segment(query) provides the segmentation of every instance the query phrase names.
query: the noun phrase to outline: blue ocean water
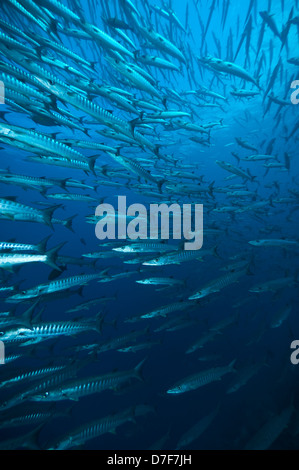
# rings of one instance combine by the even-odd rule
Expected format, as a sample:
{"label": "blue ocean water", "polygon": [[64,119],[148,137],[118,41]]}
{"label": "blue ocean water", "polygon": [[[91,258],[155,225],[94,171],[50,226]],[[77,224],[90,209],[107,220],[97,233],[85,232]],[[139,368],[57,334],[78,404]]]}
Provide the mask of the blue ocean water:
{"label": "blue ocean water", "polygon": [[[74,378],[84,381],[90,377],[130,370],[143,360],[142,381],[134,380],[78,399],[32,401],[33,392],[20,399],[20,394],[44,379],[22,380],[8,388],[2,387],[0,398],[3,408],[0,416],[0,447],[20,447],[19,437],[24,437],[23,445],[33,446],[32,432],[39,426],[34,436],[34,446],[43,449],[55,447],[61,438],[94,421],[131,409],[134,419],[80,444],[84,449],[176,449],[183,434],[214,411],[216,416],[184,449],[297,448],[298,423],[297,401],[298,366],[291,363],[291,342],[298,339],[297,302],[298,301],[298,106],[291,103],[291,83],[298,78],[296,65],[289,60],[298,57],[298,4],[290,1],[62,1],[82,20],[74,23],[58,13],[55,0],[33,2],[49,21],[53,16],[58,31],[45,31],[6,0],[0,18],[26,33],[34,33],[62,45],[95,66],[95,72],[49,46],[39,48],[32,45],[33,62],[43,66],[66,84],[69,91],[76,85],[75,94],[82,94],[127,123],[139,117],[140,120],[135,129],[147,131],[146,138],[161,146],[159,153],[136,144],[136,130],[131,130],[135,146],[96,133],[110,127],[67,102],[74,96],[61,89],[58,98],[53,91],[43,91],[45,96],[54,95],[61,108],[71,113],[71,118],[89,130],[88,134],[54,123],[47,127],[36,122],[35,106],[43,107],[49,114],[51,107],[32,101],[26,115],[12,105],[18,104],[18,97],[1,106],[1,127],[17,126],[29,132],[32,129],[55,140],[74,140],[105,143],[165,180],[159,197],[158,185],[125,168],[127,178],[121,178],[122,165],[106,152],[81,149],[80,144],[71,146],[86,157],[97,155],[95,174],[72,168],[30,162],[28,155],[45,155],[35,148],[17,148],[18,137],[3,138],[1,133],[1,173],[76,180],[96,189],[69,188],[67,192],[56,186],[46,191],[1,183],[1,241],[36,244],[49,235],[48,249],[65,242],[58,255],[84,260],[87,253],[113,253],[93,266],[64,263],[57,280],[108,269],[109,276],[128,274],[128,277],[84,284],[81,296],[71,288],[60,299],[41,296],[32,323],[93,321],[100,312],[105,317],[101,334],[94,331],[22,346],[22,340],[5,344],[7,354],[20,354],[23,357],[0,367],[2,381],[27,371],[60,364],[82,366]],[[218,251],[202,258],[168,266],[144,267],[143,258],[156,258],[157,254],[143,254],[138,264],[124,264],[137,254],[116,254],[110,245],[95,238],[95,223],[87,223],[86,216],[94,216],[96,207],[102,201],[117,206],[117,196],[127,196],[128,204],[139,203],[148,207],[153,202],[204,204],[204,250]],[[61,203],[54,216],[62,221],[75,215],[72,232],[59,223],[52,228],[42,223],[6,219],[2,206],[4,198],[16,197],[19,204],[41,209]],[[128,322],[131,319],[176,302],[184,302],[212,281],[230,273],[244,271],[238,282],[223,286],[192,305],[192,308],[145,321]],[[131,51],[134,49],[103,18],[119,18],[130,25],[124,32],[136,46],[136,56],[120,55],[95,37],[88,40],[71,37],[70,29],[86,30],[86,23],[95,25]],[[42,263],[24,265],[12,274],[4,270],[1,286],[17,286],[14,294],[48,282],[52,268]],[[122,60],[130,67],[133,63],[150,74],[161,99],[149,94],[117,72],[105,59],[109,56]],[[176,396],[166,392],[176,383],[207,370],[210,375],[234,361],[235,370],[221,379]],[[99,94],[93,84],[115,88],[130,93],[129,98],[137,109],[135,116]],[[102,343],[140,331],[142,335],[121,345],[128,347],[150,341],[155,344],[138,352],[119,352],[117,346],[106,352],[100,350]],[[141,106],[139,99],[160,107],[161,111],[186,111],[188,119],[166,119],[156,124],[157,118],[142,128],[142,121],[155,113]],[[186,64],[149,41],[142,28],[160,33],[176,46],[186,58]],[[18,427],[2,427],[1,423],[34,412],[50,412],[52,418]],[[17,47],[0,46],[1,61],[29,71],[28,57],[21,61]],[[140,52],[163,58],[179,66],[179,73],[145,65],[138,59]],[[20,317],[36,299],[15,303],[6,302],[11,294],[1,297],[0,313],[10,308],[12,317]],[[181,286],[162,290],[135,281],[158,276],[183,281]],[[87,194],[98,200],[93,202],[60,201],[49,198],[49,193]],[[46,57],[61,60],[88,76],[75,82],[75,74],[68,70],[46,64]],[[71,314],[68,310],[83,302],[106,297],[111,300]],[[176,331],[157,331],[166,321],[177,318],[181,326],[192,319],[192,324]],[[252,80],[227,73],[225,64],[232,62],[247,71]],[[196,341],[217,329],[217,334],[190,355],[185,353]],[[218,58],[223,70],[205,66],[202,57]],[[256,92],[252,98],[239,98],[231,94],[235,89]],[[276,240],[276,246],[254,246],[248,243],[256,240]],[[274,158],[251,162],[244,158],[255,154]],[[227,393],[233,381],[239,380],[240,388],[235,393]],[[242,382],[242,373],[250,365],[256,370]],[[26,40],[3,29],[0,31],[26,45]],[[264,20],[265,30],[259,54],[257,47]],[[216,161],[231,163],[231,172],[224,170]],[[189,137],[207,138],[205,146],[194,142]],[[273,328],[273,318],[282,311],[278,328]],[[18,396],[12,407],[5,406],[8,397]],[[202,131],[189,130],[186,122],[198,125]],[[240,138],[256,151],[237,145]],[[89,354],[84,347],[95,344],[94,354]],[[265,162],[279,163],[279,167],[265,168]],[[280,37],[275,36],[271,19],[275,21]],[[250,292],[254,286],[263,285],[262,292]],[[212,123],[209,133],[202,133],[203,126]],[[30,2],[19,2],[29,12]],[[181,30],[173,18],[178,18],[183,27]],[[236,169],[243,170],[243,177],[236,175]],[[269,288],[269,281],[282,281]],[[266,22],[259,12],[268,12]],[[168,189],[169,184],[175,184],[175,192]],[[121,183],[113,188],[104,183]],[[13,87],[4,80],[5,90]],[[247,191],[249,195],[228,193]],[[232,318],[228,325],[218,323]],[[212,192],[201,191],[212,185]],[[0,329],[5,334],[12,327]]]}

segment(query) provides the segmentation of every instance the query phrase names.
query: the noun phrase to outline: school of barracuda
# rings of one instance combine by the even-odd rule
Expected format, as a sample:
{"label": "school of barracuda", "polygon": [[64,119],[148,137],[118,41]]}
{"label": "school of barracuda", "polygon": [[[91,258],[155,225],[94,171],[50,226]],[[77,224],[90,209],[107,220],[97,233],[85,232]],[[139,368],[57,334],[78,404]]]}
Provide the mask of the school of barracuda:
{"label": "school of barracuda", "polygon": [[[296,406],[296,370],[290,362],[290,344],[296,334],[292,329],[298,292],[298,236],[295,231],[299,205],[299,182],[296,161],[299,121],[289,95],[298,68],[299,2],[248,0],[237,6],[230,0],[183,0],[176,11],[175,1],[133,0],[2,0],[0,18],[0,81],[4,84],[5,105],[0,106],[1,183],[0,218],[13,236],[0,241],[0,338],[5,345],[6,363],[0,366],[0,449],[46,449],[103,448],[104,437],[116,433],[124,448],[133,448],[129,437],[141,439],[149,425],[154,439],[145,438],[138,446],[146,450],[204,448],[201,439],[215,426],[220,433],[215,447],[243,449],[268,449],[272,446],[296,448],[299,430],[299,415]],[[181,244],[156,240],[98,242],[93,233],[96,206],[124,192],[137,202],[156,203],[199,203],[204,205],[204,249],[185,253]],[[213,395],[214,406],[205,406],[204,390]],[[264,394],[259,395],[259,384],[268,373],[269,377]],[[225,432],[231,418],[236,421],[234,435]],[[92,397],[95,401],[88,413],[80,412]],[[163,417],[163,403],[169,408],[173,420]],[[189,427],[180,418],[179,409],[188,416]],[[168,342],[177,333],[174,354]],[[111,409],[104,404],[107,397],[114,400]],[[33,275],[22,275],[28,264]],[[231,128],[240,129],[232,140]],[[93,232],[87,241],[85,234],[87,229]],[[232,409],[228,420],[227,407]]]}

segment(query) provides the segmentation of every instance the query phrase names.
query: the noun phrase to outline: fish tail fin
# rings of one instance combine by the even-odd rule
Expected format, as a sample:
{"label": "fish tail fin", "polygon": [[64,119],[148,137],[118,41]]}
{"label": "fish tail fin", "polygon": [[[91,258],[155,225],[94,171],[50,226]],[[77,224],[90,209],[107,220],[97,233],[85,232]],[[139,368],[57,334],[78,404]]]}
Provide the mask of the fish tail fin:
{"label": "fish tail fin", "polygon": [[147,357],[141,361],[134,369],[134,374],[138,380],[142,381],[142,382],[144,381],[143,372],[143,366],[147,359]]}
{"label": "fish tail fin", "polygon": [[94,155],[96,156],[89,157],[88,160],[88,165],[91,172],[95,175],[96,175],[95,168],[95,164],[98,157],[98,155]]}
{"label": "fish tail fin", "polygon": [[76,215],[70,217],[66,219],[65,227],[74,233],[74,230],[72,224],[75,217],[77,217],[77,213]]}
{"label": "fish tail fin", "polygon": [[71,178],[66,178],[62,180],[61,179],[60,184],[61,188],[68,192],[68,190],[67,186],[66,186],[68,182]]}
{"label": "fish tail fin", "polygon": [[52,235],[50,235],[48,236],[42,240],[37,244],[36,248],[39,253],[45,253],[47,244]]}
{"label": "fish tail fin", "polygon": [[30,328],[31,326],[34,311],[40,300],[40,298],[38,298],[26,311],[22,316],[22,323]]}
{"label": "fish tail fin", "polygon": [[40,447],[38,443],[39,439],[40,432],[43,427],[44,427],[45,423],[43,422],[36,428],[28,434],[27,433],[26,440],[26,447],[31,449],[34,450],[40,450]]}
{"label": "fish tail fin", "polygon": [[65,242],[64,242],[62,243],[61,243],[57,246],[46,253],[47,258],[46,263],[47,264],[54,269],[60,271],[60,272],[62,271],[60,267],[56,264],[57,255],[59,251],[65,244]]}
{"label": "fish tail fin", "polygon": [[54,213],[57,209],[61,207],[61,205],[56,205],[43,210],[43,219],[46,225],[51,226],[49,227],[53,228],[52,223],[52,218]]}
{"label": "fish tail fin", "polygon": [[105,315],[100,312],[99,312],[96,317],[96,330],[99,334],[103,334],[102,333],[103,328],[104,322]]}
{"label": "fish tail fin", "polygon": [[10,113],[6,111],[1,111],[0,114],[1,119],[6,122],[8,123],[8,122],[5,116],[7,116],[5,115]]}
{"label": "fish tail fin", "polygon": [[213,249],[213,254],[216,258],[220,259],[224,259],[220,256],[218,249],[218,245],[216,245]]}
{"label": "fish tail fin", "polygon": [[215,182],[212,182],[209,186],[209,193],[213,198],[214,196],[214,190]]}
{"label": "fish tail fin", "polygon": [[231,372],[236,372],[237,370],[235,366],[235,365],[237,361],[236,359],[234,360],[230,363],[228,367]]}
{"label": "fish tail fin", "polygon": [[142,120],[142,114],[140,118],[138,118],[134,119],[129,122],[129,124],[131,128],[131,132],[134,137],[135,131],[136,126],[140,123],[140,120]]}
{"label": "fish tail fin", "polygon": [[160,149],[162,146],[158,144],[157,145],[156,143],[154,152],[156,156],[159,156],[159,153]]}
{"label": "fish tail fin", "polygon": [[162,179],[157,182],[159,192],[161,193],[162,192],[162,188],[163,184],[167,181],[164,179]]}

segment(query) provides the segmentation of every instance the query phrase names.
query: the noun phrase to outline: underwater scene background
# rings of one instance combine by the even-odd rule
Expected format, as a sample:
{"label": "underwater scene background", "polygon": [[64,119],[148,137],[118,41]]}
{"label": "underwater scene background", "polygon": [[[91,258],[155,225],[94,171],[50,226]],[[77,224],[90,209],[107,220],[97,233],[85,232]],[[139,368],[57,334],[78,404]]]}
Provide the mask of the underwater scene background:
{"label": "underwater scene background", "polygon": [[[299,199],[297,150],[299,123],[297,100],[299,13],[298,1],[268,0],[225,1],[171,0],[163,2],[148,0],[2,0],[0,20],[0,76],[3,102],[0,106],[0,207],[1,229],[0,252],[0,337],[5,347],[5,364],[0,365],[0,448],[128,450],[221,449],[297,449],[299,429],[296,343],[299,338],[298,306],[298,219]],[[204,204],[203,247],[198,251],[185,251],[181,240],[98,240],[95,233],[97,205],[105,203],[117,208],[117,196],[126,196],[129,204]]]}

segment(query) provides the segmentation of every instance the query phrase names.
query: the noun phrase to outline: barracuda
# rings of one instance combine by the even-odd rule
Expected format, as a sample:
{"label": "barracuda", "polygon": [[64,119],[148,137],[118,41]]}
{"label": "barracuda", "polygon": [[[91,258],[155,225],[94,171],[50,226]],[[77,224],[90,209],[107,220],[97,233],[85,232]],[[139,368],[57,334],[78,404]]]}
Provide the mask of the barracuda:
{"label": "barracuda", "polygon": [[114,248],[113,247],[113,251],[124,253],[153,253],[168,252],[172,252],[174,248],[174,247],[166,244],[160,243],[131,243],[131,244]]}
{"label": "barracuda", "polygon": [[23,54],[28,56],[32,56],[32,50],[28,47],[16,40],[11,38],[2,32],[0,32],[0,49],[3,45],[9,49],[13,49],[12,48],[23,53]]}
{"label": "barracuda", "polygon": [[147,116],[148,118],[159,119],[173,119],[183,117],[191,117],[191,114],[186,112],[171,110],[169,111],[163,111],[156,114],[149,115]]}
{"label": "barracuda", "polygon": [[[2,29],[3,30],[9,33],[20,37],[24,39],[28,42],[35,46],[39,46],[38,42],[37,42],[33,40],[27,35],[22,31],[13,25],[12,25],[8,23],[2,19],[0,19],[0,26]],[[28,48],[27,48],[28,50],[30,49]]]}
{"label": "barracuda", "polygon": [[29,244],[25,244],[10,242],[0,242],[0,252],[3,251],[15,252],[15,251],[19,252],[20,251],[36,251],[40,253],[45,253],[48,240],[51,238],[51,235],[44,239],[38,244],[37,245]]}
{"label": "barracuda", "polygon": [[151,43],[156,46],[159,51],[165,52],[177,58],[180,62],[186,63],[186,59],[180,50],[173,44],[167,39],[153,30],[139,25],[139,32]]}
{"label": "barracuda", "polygon": [[243,68],[230,62],[227,62],[217,58],[213,58],[212,56],[207,56],[209,57],[204,57],[199,59],[200,63],[201,63],[218,72],[235,76],[255,84],[259,89],[260,87],[257,80],[253,77]]}
{"label": "barracuda", "polygon": [[111,157],[117,162],[126,168],[133,172],[147,181],[151,181],[157,185],[160,190],[165,181],[166,180],[162,179],[159,180],[152,176],[152,174],[143,168],[139,163],[132,159],[119,155],[110,154]]}
{"label": "barracuda", "polygon": [[93,71],[90,62],[87,61],[81,57],[65,47],[63,45],[48,39],[49,38],[41,37],[43,36],[34,35],[39,41],[41,50],[44,48],[49,48],[65,56],[70,58],[75,62],[84,66],[91,72]]}
{"label": "barracuda", "polygon": [[16,0],[9,0],[7,1],[24,15],[31,21],[32,21],[38,26],[46,32],[48,32],[50,29],[51,31],[50,25],[47,24],[42,21],[37,17],[32,14],[22,5]]}
{"label": "barracuda", "polygon": [[260,240],[250,241],[249,244],[256,247],[277,247],[285,249],[290,248],[288,249],[294,248],[298,248],[299,246],[299,242],[294,240],[278,239],[268,239],[266,240]]}
{"label": "barracuda", "polygon": [[41,323],[33,324],[29,327],[20,327],[5,331],[0,337],[3,342],[10,343],[16,343],[21,342],[22,346],[26,346],[39,343],[47,340],[64,336],[75,336],[81,333],[92,331],[100,332],[101,325],[98,324],[97,318],[94,322],[90,321],[81,322],[77,321],[46,323]]}
{"label": "barracuda", "polygon": [[176,303],[159,308],[147,314],[145,314],[139,317],[139,319],[150,319],[158,317],[165,317],[171,313],[173,313],[179,311],[183,311],[187,309],[193,308],[195,305],[194,303],[187,301],[185,302],[176,302]]}
{"label": "barracuda", "polygon": [[43,8],[47,8],[52,12],[58,15],[63,17],[66,20],[68,20],[75,23],[79,23],[81,22],[81,18],[75,13],[66,6],[60,2],[56,0],[35,0],[35,2]]}
{"label": "barracuda", "polygon": [[84,425],[68,434],[63,438],[57,442],[52,445],[48,450],[65,450],[84,445],[88,441],[107,433],[115,433],[116,428],[127,422],[135,422],[135,416],[134,409],[129,409],[124,412],[109,416]]}
{"label": "barracuda", "polygon": [[214,280],[200,290],[196,292],[193,296],[189,297],[189,300],[194,300],[201,299],[214,293],[220,292],[223,289],[233,284],[238,282],[240,278],[247,274],[247,270],[242,270],[235,272],[229,273],[224,276]]}
{"label": "barracuda", "polygon": [[[7,74],[13,75],[16,79],[21,81],[22,82],[30,83],[34,86],[39,87],[39,83],[35,76],[11,64],[6,63],[1,60],[0,61],[0,67],[1,73],[4,72]],[[21,90],[16,89],[16,91],[20,92]]]}
{"label": "barracuda", "polygon": [[64,145],[68,145],[84,149],[99,150],[104,151],[102,152],[116,153],[119,151],[110,146],[104,144],[91,141],[85,141],[74,139],[62,139],[64,140],[60,140],[60,142],[66,144]]}
{"label": "barracuda", "polygon": [[45,295],[55,293],[62,291],[67,290],[79,285],[84,285],[91,281],[102,278],[107,274],[107,270],[100,273],[87,275],[82,275],[74,276],[39,285],[35,287],[19,293],[5,300],[12,303],[35,298]]}
{"label": "barracuda", "polygon": [[[71,91],[66,92],[62,94],[54,89],[50,90],[59,97],[68,103],[95,118],[98,122],[111,128],[122,134],[124,134],[133,139],[131,128],[128,123],[113,115],[107,111],[101,108],[97,105],[83,96],[77,94]],[[138,137],[137,133],[135,133],[135,138]],[[144,141],[143,137],[142,139],[143,143]]]}
{"label": "barracuda", "polygon": [[99,199],[94,198],[90,196],[82,194],[67,194],[63,193],[61,194],[49,194],[47,197],[51,199],[55,199],[62,200],[78,202],[99,202]]}
{"label": "barracuda", "polygon": [[52,179],[40,178],[32,176],[20,175],[9,173],[0,173],[0,182],[7,184],[15,184],[20,186],[24,188],[30,188],[37,189],[46,190],[54,186],[58,186],[65,189],[67,180]]}
{"label": "barracuda", "polygon": [[7,379],[3,378],[3,379],[0,384],[0,388],[12,386],[16,383],[20,384],[18,383],[25,381],[29,381],[38,379],[48,375],[54,374],[62,370],[66,367],[65,365],[62,365],[58,366],[51,366],[39,369],[37,369],[25,372]]}
{"label": "barracuda", "polygon": [[[73,67],[67,63],[63,62],[63,61],[52,56],[44,55],[42,53],[41,58],[42,62],[52,67],[55,67],[64,71],[64,72],[71,73],[79,77],[79,78],[83,78],[86,79],[86,74]],[[83,93],[82,91],[81,89],[81,93]],[[90,71],[93,72],[93,70]]]}
{"label": "barracuda", "polygon": [[86,173],[90,172],[91,166],[95,172],[101,172],[101,168],[94,164],[97,158],[98,157],[90,157],[88,162],[81,161],[76,159],[72,159],[60,157],[50,156],[51,155],[44,156],[37,155],[33,156],[27,157],[27,160],[32,161],[38,163],[54,166],[58,166],[66,168],[70,168],[84,171]]}
{"label": "barracuda", "polygon": [[214,382],[221,381],[222,377],[230,373],[235,372],[234,366],[236,361],[232,361],[228,366],[224,367],[220,367],[204,371],[190,376],[186,378],[179,382],[167,391],[167,394],[173,395],[177,395],[192,391],[207,385]]}
{"label": "barracuda", "polygon": [[1,429],[20,428],[18,427],[33,425],[42,422],[46,422],[52,418],[54,413],[50,411],[48,412],[37,412],[27,413],[12,417],[6,420],[1,421],[0,426]]}
{"label": "barracuda", "polygon": [[63,370],[41,380],[22,391],[10,396],[7,400],[0,403],[0,410],[7,410],[26,401],[31,401],[31,396],[35,396],[39,394],[46,394],[51,388],[55,388],[67,380],[76,376],[78,370],[81,367],[75,364],[70,366],[66,366]]}
{"label": "barracuda", "polygon": [[47,225],[52,226],[52,218],[53,214],[60,206],[51,207],[44,210],[35,209],[29,206],[24,205],[17,202],[13,199],[2,198],[0,201],[0,218],[6,218],[10,220],[19,220],[43,223]]}
{"label": "barracuda", "polygon": [[39,262],[44,263],[56,270],[61,271],[61,269],[57,265],[55,261],[57,256],[58,252],[65,243],[61,243],[58,247],[54,248],[45,254],[36,255],[26,254],[0,254],[0,269],[5,269],[13,272],[13,269],[18,266],[30,263],[35,263]]}
{"label": "barracuda", "polygon": [[133,103],[130,99],[111,90],[110,87],[98,86],[94,86],[94,88],[95,92],[107,99],[115,103],[130,113],[139,114],[136,108],[133,104]]}
{"label": "barracuda", "polygon": [[44,152],[51,155],[52,154],[69,159],[86,162],[92,170],[93,163],[78,152],[46,135],[38,133],[34,131],[11,125],[0,123],[0,140],[5,139],[5,142],[10,141],[12,146],[16,141],[23,145],[29,151],[34,151],[34,149],[39,152]]}
{"label": "barracuda", "polygon": [[52,103],[52,99],[37,91],[33,88],[29,86],[24,84],[19,80],[1,71],[0,72],[0,80],[4,83],[6,87],[12,90],[22,94],[28,97],[28,96],[36,99],[40,101],[48,104]]}
{"label": "barracuda", "polygon": [[160,93],[140,74],[131,67],[131,64],[127,64],[126,62],[108,57],[106,59],[109,63],[115,69],[126,78],[137,88],[148,93],[157,98],[161,99]]}
{"label": "barracuda", "polygon": [[[77,401],[81,398],[87,396],[100,393],[106,390],[117,390],[120,386],[134,378],[142,381],[141,371],[144,361],[141,361],[133,370],[114,373],[81,379],[63,385],[56,389],[53,389],[49,391],[46,397],[39,396],[41,401],[50,402],[64,401],[67,400]],[[38,397],[32,396],[31,400],[37,400]]]}
{"label": "barracuda", "polygon": [[238,168],[233,165],[223,161],[218,161],[217,159],[216,163],[223,169],[240,177],[246,180],[249,180],[253,182],[255,181],[256,177],[251,175],[248,169],[247,172],[247,173],[239,168]]}
{"label": "barracuda", "polygon": [[83,30],[89,34],[99,45],[105,49],[116,51],[122,54],[124,54],[134,58],[134,54],[112,38],[107,34],[102,31],[97,27],[86,22],[82,22],[82,26]]}
{"label": "barracuda", "polygon": [[197,251],[199,250],[191,251],[180,250],[175,252],[167,254],[155,259],[143,262],[143,265],[148,266],[160,266],[179,265],[184,262],[195,260],[202,260],[205,255],[211,255],[215,252]]}
{"label": "barracuda", "polygon": [[293,403],[290,406],[284,409],[281,413],[270,418],[264,425],[260,427],[256,434],[252,437],[246,445],[244,450],[268,450],[271,446],[288,426],[295,409]]}
{"label": "barracuda", "polygon": [[136,283],[144,285],[162,286],[171,287],[178,285],[184,286],[185,285],[184,281],[182,281],[169,277],[171,278],[150,278],[136,281]]}
{"label": "barracuda", "polygon": [[174,64],[173,64],[165,59],[160,58],[160,57],[145,55],[140,55],[136,54],[136,56],[137,60],[143,64],[156,67],[163,69],[169,70],[173,70],[179,72],[180,72],[180,68]]}

